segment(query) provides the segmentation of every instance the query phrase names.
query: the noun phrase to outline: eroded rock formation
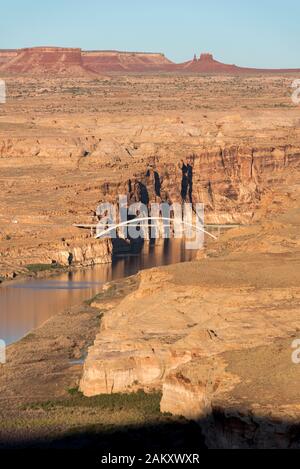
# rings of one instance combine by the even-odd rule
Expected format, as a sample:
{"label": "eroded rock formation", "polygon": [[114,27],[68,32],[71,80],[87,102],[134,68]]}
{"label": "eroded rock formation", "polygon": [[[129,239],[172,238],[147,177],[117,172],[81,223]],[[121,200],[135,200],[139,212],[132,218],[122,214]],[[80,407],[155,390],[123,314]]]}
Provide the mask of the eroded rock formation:
{"label": "eroded rock formation", "polygon": [[115,72],[151,72],[168,70],[172,64],[172,62],[166,58],[164,54],[158,53],[128,52],[112,51],[82,51],[83,65],[98,73]]}
{"label": "eroded rock formation", "polygon": [[105,312],[100,331],[86,361],[81,384],[82,391],[88,396],[104,393],[121,392],[138,389],[162,389],[161,410],[197,421],[202,426],[208,447],[227,448],[272,447],[276,448],[299,447],[298,431],[300,414],[297,393],[299,382],[299,367],[292,360],[292,344],[300,329],[300,293],[298,282],[300,269],[299,204],[299,171],[297,182],[294,174],[292,187],[287,177],[286,184],[265,202],[264,223],[234,230],[226,235],[218,247],[199,262],[161,268],[139,274],[136,290],[116,306],[99,300],[98,307]]}
{"label": "eroded rock formation", "polygon": [[1,67],[1,71],[12,74],[27,74],[36,75],[44,74],[57,75],[84,76],[88,74],[83,66],[81,53],[81,49],[50,47],[38,47],[34,48],[26,48],[17,50],[17,55],[12,57],[11,60],[5,62]]}
{"label": "eroded rock formation", "polygon": [[[260,206],[262,195],[274,186],[282,183],[287,167],[292,171],[300,170],[300,148],[291,146],[274,148],[270,147],[253,148],[245,146],[231,146],[198,150],[187,159],[192,164],[192,186],[191,197],[187,194],[186,202],[201,203],[205,204],[205,222],[211,224],[232,224],[236,223],[245,224],[251,222],[257,210]],[[164,156],[153,158],[149,155],[148,161],[150,169],[138,170],[141,165],[136,165],[136,172],[134,177],[128,181],[114,184],[105,184],[103,191],[103,200],[117,201],[118,194],[127,194],[130,185],[134,201],[151,202],[166,202],[170,204],[182,202],[182,176],[180,160],[171,162]],[[143,187],[142,191],[137,189]]]}
{"label": "eroded rock formation", "polygon": [[297,69],[262,69],[246,67],[242,67],[232,64],[226,64],[219,61],[215,60],[212,54],[208,53],[202,53],[198,60],[196,56],[190,61],[183,64],[178,65],[178,69],[196,73],[227,74],[237,75],[238,74],[265,73],[278,73],[287,72],[291,73],[297,71]]}
{"label": "eroded rock formation", "polygon": [[98,50],[92,51],[81,51],[81,49],[52,47],[33,47],[24,49],[12,50],[0,50],[0,71],[11,74],[21,74],[42,75],[48,73],[53,75],[88,76],[89,72],[101,74],[112,72],[126,73],[131,72],[139,73],[148,72],[164,72],[239,75],[243,74],[288,73],[297,73],[300,69],[263,69],[244,67],[223,63],[214,59],[213,54],[203,52],[198,60],[196,54],[193,60],[178,64],[171,61],[162,53],[141,52],[105,51]]}
{"label": "eroded rock formation", "polygon": [[1,66],[1,65],[6,63],[8,62],[17,56],[17,50],[11,49],[0,49],[0,68]]}
{"label": "eroded rock formation", "polygon": [[[249,223],[262,205],[262,197],[283,183],[285,170],[292,174],[299,166],[299,114],[285,91],[290,87],[290,77],[242,78],[226,78],[212,80],[208,77],[150,76],[140,77],[133,76],[94,80],[65,78],[61,80],[51,79],[15,78],[7,81],[8,103],[1,106],[0,145],[1,188],[0,195],[0,251],[1,255],[0,276],[11,276],[26,264],[41,263],[56,257],[59,251],[68,251],[64,246],[67,242],[72,246],[89,245],[93,240],[89,231],[80,232],[72,225],[95,223],[93,215],[99,202],[107,200],[116,202],[117,196],[128,192],[128,181],[138,181],[146,186],[150,201],[169,200],[176,203],[181,200],[182,173],[179,161],[190,157],[193,163],[193,201],[206,204],[206,223]],[[159,180],[159,188],[156,188],[155,172]],[[260,89],[259,101],[255,100]]]}

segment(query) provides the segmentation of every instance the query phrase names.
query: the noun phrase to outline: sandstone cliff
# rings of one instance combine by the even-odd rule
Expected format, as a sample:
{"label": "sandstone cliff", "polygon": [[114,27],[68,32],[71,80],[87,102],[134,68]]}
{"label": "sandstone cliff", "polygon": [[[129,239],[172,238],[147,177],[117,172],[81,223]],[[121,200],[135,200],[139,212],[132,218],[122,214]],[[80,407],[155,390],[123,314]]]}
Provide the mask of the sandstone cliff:
{"label": "sandstone cliff", "polygon": [[[296,171],[300,169],[300,148],[291,146],[281,147],[265,147],[257,148],[245,146],[228,146],[206,149],[196,149],[192,154],[191,159],[193,166],[193,187],[191,200],[192,204],[205,203],[205,222],[209,224],[246,224],[251,222],[260,206],[263,195],[275,186],[281,184],[285,177],[286,170]],[[145,166],[143,171],[138,171],[141,165],[137,164],[135,168],[136,172],[130,182],[133,187],[136,182],[135,190],[140,184],[144,189],[150,202],[182,203],[181,188],[182,174],[180,168],[180,159],[174,158],[172,162],[162,154],[154,159],[149,155],[149,162],[155,169],[147,173]],[[117,201],[118,195],[128,193],[128,182],[123,183],[105,184],[103,192],[103,199]],[[141,195],[136,193],[132,195],[136,201],[142,201]],[[159,178],[159,194],[155,190],[156,178]],[[147,154],[146,148],[144,152],[145,158]]]}
{"label": "sandstone cliff", "polygon": [[200,262],[183,264],[141,273],[137,279],[137,289],[116,306],[99,300],[98,307],[105,312],[99,333],[85,363],[81,386],[82,391],[88,396],[104,393],[121,392],[138,389],[162,389],[161,410],[197,421],[201,425],[208,447],[227,448],[271,447],[278,448],[296,448],[300,444],[297,431],[300,414],[297,393],[299,382],[298,366],[292,362],[292,345],[299,331],[300,292],[298,282],[300,269],[299,204],[299,171],[265,200],[264,223],[233,230],[225,235],[220,244],[212,250],[208,250]]}
{"label": "sandstone cliff", "polygon": [[[6,105],[0,107],[0,163],[1,170],[0,193],[0,276],[10,275],[22,269],[24,265],[54,260],[59,250],[65,251],[64,242],[74,246],[93,241],[90,232],[80,232],[72,225],[95,223],[94,213],[99,202],[106,200],[116,201],[117,195],[128,193],[128,180],[145,184],[151,201],[169,200],[173,202],[181,201],[182,172],[179,166],[181,158],[191,158],[194,164],[193,177],[193,201],[206,203],[206,223],[250,223],[256,213],[262,206],[263,197],[282,185],[286,172],[293,174],[299,166],[299,114],[285,91],[290,85],[290,78],[225,78],[152,76],[142,77],[130,76],[125,79],[119,76],[96,80],[74,79],[15,78],[7,82],[9,99]],[[160,182],[160,197],[156,197],[154,171],[158,174]]]}

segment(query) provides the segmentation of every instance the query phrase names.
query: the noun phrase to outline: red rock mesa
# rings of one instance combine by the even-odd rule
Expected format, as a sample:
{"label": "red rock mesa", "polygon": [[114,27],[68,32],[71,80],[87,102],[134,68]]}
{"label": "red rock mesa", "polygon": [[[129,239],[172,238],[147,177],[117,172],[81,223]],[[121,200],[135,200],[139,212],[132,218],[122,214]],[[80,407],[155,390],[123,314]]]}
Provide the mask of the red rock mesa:
{"label": "red rock mesa", "polygon": [[163,71],[168,69],[170,65],[176,65],[164,56],[164,54],[158,53],[132,52],[108,51],[85,51],[82,53],[83,59],[83,64],[96,72],[123,71],[134,72]]}
{"label": "red rock mesa", "polygon": [[11,49],[2,49],[4,50],[0,50],[0,66],[8,62],[13,59],[13,58],[17,56],[17,50]]}
{"label": "red rock mesa", "polygon": [[299,73],[300,69],[261,69],[242,67],[235,65],[225,64],[214,59],[213,55],[208,53],[201,54],[198,60],[196,54],[192,60],[179,64],[172,62],[162,53],[108,51],[82,51],[78,48],[40,47],[15,50],[0,50],[0,72],[11,74],[54,75],[83,76],[87,74],[116,72],[123,73],[134,72],[138,73],[157,72],[197,73],[202,74],[229,74],[233,75],[259,73],[279,73],[294,72]]}
{"label": "red rock mesa", "polygon": [[27,48],[18,50],[17,55],[7,62],[1,67],[1,71],[16,74],[49,74],[59,75],[63,74],[78,75],[83,75],[87,73],[82,63],[81,48],[37,47],[35,48]]}

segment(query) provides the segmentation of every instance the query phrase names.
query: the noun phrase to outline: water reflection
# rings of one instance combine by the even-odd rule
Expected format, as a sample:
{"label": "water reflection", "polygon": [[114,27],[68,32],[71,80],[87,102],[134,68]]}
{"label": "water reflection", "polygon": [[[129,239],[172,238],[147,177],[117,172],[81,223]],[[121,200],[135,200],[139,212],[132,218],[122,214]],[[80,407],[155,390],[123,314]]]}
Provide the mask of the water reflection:
{"label": "water reflection", "polygon": [[192,260],[196,256],[196,251],[186,251],[184,241],[166,240],[155,244],[147,243],[140,254],[115,259],[112,265],[100,265],[89,269],[61,274],[53,279],[39,280],[28,280],[0,288],[0,339],[6,340],[7,345],[18,340],[30,331],[38,327],[53,315],[75,305],[80,304],[85,300],[94,296],[99,290],[102,284],[107,282],[136,274],[139,270]]}

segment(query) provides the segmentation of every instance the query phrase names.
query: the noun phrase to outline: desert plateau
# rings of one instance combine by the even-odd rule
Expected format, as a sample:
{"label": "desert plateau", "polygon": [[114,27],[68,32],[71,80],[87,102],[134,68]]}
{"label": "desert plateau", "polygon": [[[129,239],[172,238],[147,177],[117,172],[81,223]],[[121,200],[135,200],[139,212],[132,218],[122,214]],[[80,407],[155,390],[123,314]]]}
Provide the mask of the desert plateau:
{"label": "desert plateau", "polygon": [[[300,83],[300,67],[251,67],[228,64],[208,52],[197,52],[190,61],[171,60],[166,53],[45,46],[0,49],[0,78],[5,85],[6,99],[0,106],[0,449],[96,449],[100,452],[202,452],[207,449],[300,449],[300,105],[296,85]],[[185,236],[176,236],[175,206],[180,208],[182,216],[187,205],[190,209],[193,230],[201,220],[201,246],[188,249]],[[128,225],[137,224],[137,239],[111,218],[110,206],[120,218],[124,211],[120,197],[129,205],[125,208]],[[155,224],[155,238],[150,228],[141,222],[146,219]],[[156,220],[149,211],[153,203],[159,209]],[[167,219],[162,207],[171,207]],[[133,216],[129,209],[131,203],[136,208]],[[203,219],[199,216],[198,207],[203,207]]]}

